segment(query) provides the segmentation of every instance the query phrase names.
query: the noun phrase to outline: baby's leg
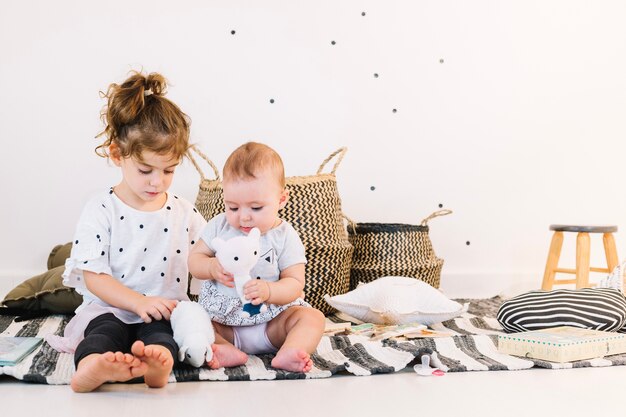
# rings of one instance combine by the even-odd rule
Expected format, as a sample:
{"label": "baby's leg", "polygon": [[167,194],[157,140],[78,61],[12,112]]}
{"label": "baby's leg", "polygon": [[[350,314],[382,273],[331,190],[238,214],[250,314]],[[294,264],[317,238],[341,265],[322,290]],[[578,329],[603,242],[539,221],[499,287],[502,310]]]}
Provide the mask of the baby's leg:
{"label": "baby's leg", "polygon": [[223,367],[232,367],[242,365],[246,363],[248,359],[247,355],[232,344],[233,336],[232,328],[213,322],[215,330],[215,342],[212,346],[213,354],[213,359],[206,364],[212,369],[217,369]]}
{"label": "baby's leg", "polygon": [[138,359],[129,354],[125,354],[121,352],[106,352],[102,354],[97,353],[91,354],[83,358],[79,363],[76,372],[72,378],[71,383],[71,387],[76,392],[90,392],[107,382],[123,382],[134,378],[143,376],[147,370],[147,366]]}
{"label": "baby's leg", "polygon": [[154,344],[152,345],[145,345],[143,341],[137,340],[131,347],[132,354],[148,367],[144,375],[144,380],[147,385],[152,388],[159,388],[165,386],[167,383],[174,364],[174,359],[170,350],[163,346]]}
{"label": "baby's leg", "polygon": [[288,309],[269,322],[267,330],[270,341],[276,346],[281,346],[271,364],[276,368],[296,372],[309,372],[313,365],[310,355],[316,350],[324,330],[325,322],[324,315],[318,310],[312,308],[296,306]]}
{"label": "baby's leg", "polygon": [[274,359],[272,359],[271,365],[275,368],[295,372],[301,372],[306,373],[312,369],[313,363],[309,355],[305,350],[298,348],[288,348],[284,347],[279,350]]}

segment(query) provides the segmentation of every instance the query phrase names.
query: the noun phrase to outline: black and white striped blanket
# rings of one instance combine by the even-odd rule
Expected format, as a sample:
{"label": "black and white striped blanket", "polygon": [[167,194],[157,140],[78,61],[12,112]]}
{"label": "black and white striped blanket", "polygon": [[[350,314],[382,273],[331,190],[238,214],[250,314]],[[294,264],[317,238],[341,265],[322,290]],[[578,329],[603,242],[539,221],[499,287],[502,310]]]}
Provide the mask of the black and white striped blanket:
{"label": "black and white striped blanket", "polygon": [[[561,364],[537,360],[529,360],[497,353],[497,335],[503,333],[500,325],[494,317],[503,300],[497,297],[483,300],[457,300],[470,303],[469,311],[460,317],[431,327],[435,330],[451,332],[454,336],[396,341],[392,340],[372,341],[363,336],[324,336],[313,357],[314,368],[306,374],[276,370],[270,366],[272,355],[251,356],[245,365],[228,369],[188,368],[174,369],[169,382],[208,380],[262,380],[316,378],[326,378],[341,372],[360,376],[396,372],[407,367],[425,354],[431,355],[431,363],[448,372],[528,369],[534,366],[553,369],[578,367],[626,365],[626,354],[585,361]],[[46,384],[68,384],[74,372],[73,354],[60,354],[44,343],[17,365],[0,367],[0,373],[25,381]],[[50,333],[60,334],[70,317],[55,315],[16,323],[13,316],[0,316],[0,334],[14,336],[43,336]]]}

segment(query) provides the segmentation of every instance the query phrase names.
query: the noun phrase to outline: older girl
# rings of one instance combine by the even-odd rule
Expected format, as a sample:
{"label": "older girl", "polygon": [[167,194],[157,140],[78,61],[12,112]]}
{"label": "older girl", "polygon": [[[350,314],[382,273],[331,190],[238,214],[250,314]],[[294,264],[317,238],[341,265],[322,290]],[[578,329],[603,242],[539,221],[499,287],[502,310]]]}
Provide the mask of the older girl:
{"label": "older girl", "polygon": [[121,171],[121,179],[118,184],[95,195],[84,208],[76,229],[71,256],[66,263],[64,283],[77,289],[85,299],[66,329],[64,338],[52,338],[48,340],[57,349],[75,351],[76,372],[71,381],[72,390],[79,392],[91,391],[108,381],[126,381],[141,376],[149,387],[163,387],[167,382],[179,349],[173,338],[169,318],[178,301],[187,299],[188,268],[187,263],[188,254],[205,222],[191,203],[168,192],[175,171],[189,147],[189,119],[176,105],[165,97],[166,81],[161,75],[134,73],[121,84],[111,84],[105,96],[109,101],[102,114],[106,127],[102,133],[107,139],[95,149],[99,156],[110,159]]}

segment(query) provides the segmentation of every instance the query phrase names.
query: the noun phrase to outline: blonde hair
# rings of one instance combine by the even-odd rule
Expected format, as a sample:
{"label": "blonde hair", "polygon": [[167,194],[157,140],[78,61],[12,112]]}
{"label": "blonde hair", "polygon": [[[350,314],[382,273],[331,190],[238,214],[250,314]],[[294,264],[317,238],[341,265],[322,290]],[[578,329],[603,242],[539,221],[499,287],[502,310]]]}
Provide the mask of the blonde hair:
{"label": "blonde hair", "polygon": [[172,154],[173,159],[181,159],[189,147],[189,132],[190,120],[186,114],[182,112],[178,106],[165,97],[167,85],[166,79],[158,73],[152,73],[145,75],[139,72],[133,71],[130,77],[120,85],[113,83],[109,85],[106,93],[101,92],[102,97],[107,98],[108,102],[101,112],[101,117],[105,125],[105,130],[95,137],[106,136],[106,140],[94,149],[98,155],[105,158],[109,157],[109,146],[115,144],[119,150],[120,157],[134,157],[141,160],[143,151],[149,151],[159,154]]}
{"label": "blonde hair", "polygon": [[274,173],[281,188],[285,188],[285,181],[284,166],[281,158],[278,153],[268,146],[260,143],[252,142],[248,142],[237,148],[228,158],[224,166],[223,171],[224,181],[255,178],[259,171],[266,169],[270,170]]}

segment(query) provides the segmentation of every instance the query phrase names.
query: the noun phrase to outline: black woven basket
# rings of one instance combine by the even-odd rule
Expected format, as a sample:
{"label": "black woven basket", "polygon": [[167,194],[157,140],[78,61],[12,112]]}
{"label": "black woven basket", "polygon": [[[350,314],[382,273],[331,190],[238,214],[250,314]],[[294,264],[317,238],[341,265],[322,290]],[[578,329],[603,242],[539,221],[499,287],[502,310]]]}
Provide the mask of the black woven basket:
{"label": "black woven basket", "polygon": [[348,228],[349,239],[354,247],[350,277],[350,290],[356,288],[359,283],[367,283],[384,276],[397,276],[414,277],[427,283],[434,287],[439,289],[441,272],[444,261],[435,255],[429,235],[429,228],[427,224],[430,219],[452,213],[450,210],[441,210],[430,215],[418,225],[391,223],[352,223]]}

